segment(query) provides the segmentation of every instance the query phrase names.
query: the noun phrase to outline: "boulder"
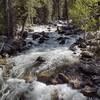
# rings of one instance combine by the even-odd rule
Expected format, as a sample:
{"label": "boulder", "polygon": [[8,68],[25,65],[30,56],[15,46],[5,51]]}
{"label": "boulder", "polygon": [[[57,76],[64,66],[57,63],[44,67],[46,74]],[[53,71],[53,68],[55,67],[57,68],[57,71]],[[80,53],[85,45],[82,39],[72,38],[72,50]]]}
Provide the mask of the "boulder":
{"label": "boulder", "polygon": [[71,30],[73,28],[69,26],[62,26],[61,29],[66,31],[67,30]]}
{"label": "boulder", "polygon": [[13,40],[12,45],[15,49],[17,51],[21,52],[26,45],[26,41],[24,41],[24,40],[20,38],[21,39],[17,39]]}
{"label": "boulder", "polygon": [[44,37],[48,39],[49,38],[48,34],[44,32],[44,35],[42,32],[42,37]]}
{"label": "boulder", "polygon": [[57,41],[59,41],[59,44],[63,44],[61,45],[65,44],[67,38],[65,37],[61,37],[57,38]]}
{"label": "boulder", "polygon": [[84,51],[80,54],[83,56],[80,57],[87,58],[93,58],[94,54],[88,51]]}
{"label": "boulder", "polygon": [[41,44],[45,42],[45,40],[49,40],[47,38],[43,37],[41,37],[38,42],[39,43]]}
{"label": "boulder", "polygon": [[69,49],[73,51],[76,51],[76,44],[75,43],[71,45]]}
{"label": "boulder", "polygon": [[[93,76],[92,79],[93,83],[97,85],[100,83],[100,76]],[[100,69],[99,68],[99,70],[100,70]],[[96,75],[97,75],[97,74],[96,73]]]}
{"label": "boulder", "polygon": [[87,40],[87,45],[94,46],[98,45],[98,43],[96,39],[91,39],[93,40]]}
{"label": "boulder", "polygon": [[47,84],[50,84],[51,82],[51,78],[52,74],[55,74],[51,72],[51,73],[47,71],[43,71],[39,73],[37,78],[39,82],[40,81],[43,82]]}
{"label": "boulder", "polygon": [[87,34],[86,38],[87,40],[90,39],[94,39],[96,35],[96,33],[92,32],[88,33]]}
{"label": "boulder", "polygon": [[85,43],[84,39],[80,38],[76,40],[75,44],[78,45],[84,43]]}
{"label": "boulder", "polygon": [[57,32],[59,33],[57,34],[63,34],[67,32],[61,30]]}
{"label": "boulder", "polygon": [[81,48],[86,48],[87,47],[86,43],[80,43],[79,46]]}
{"label": "boulder", "polygon": [[38,33],[33,33],[32,37],[33,39],[34,40],[35,40],[40,37],[40,34]]}
{"label": "boulder", "polygon": [[97,66],[86,64],[88,65],[84,64],[80,66],[79,65],[79,69],[81,73],[85,73],[84,74],[89,76],[97,74],[96,73],[95,67]]}
{"label": "boulder", "polygon": [[34,67],[39,66],[46,61],[45,60],[43,57],[39,56],[35,61],[34,63]]}
{"label": "boulder", "polygon": [[77,34],[79,34],[85,32],[81,29],[80,28],[76,28],[75,30],[74,28],[74,32]]}
{"label": "boulder", "polygon": [[92,96],[96,95],[96,93],[97,89],[89,86],[85,86],[81,91],[85,96],[93,97]]}
{"label": "boulder", "polygon": [[100,55],[100,47],[98,47],[95,49],[95,53],[98,55]]}

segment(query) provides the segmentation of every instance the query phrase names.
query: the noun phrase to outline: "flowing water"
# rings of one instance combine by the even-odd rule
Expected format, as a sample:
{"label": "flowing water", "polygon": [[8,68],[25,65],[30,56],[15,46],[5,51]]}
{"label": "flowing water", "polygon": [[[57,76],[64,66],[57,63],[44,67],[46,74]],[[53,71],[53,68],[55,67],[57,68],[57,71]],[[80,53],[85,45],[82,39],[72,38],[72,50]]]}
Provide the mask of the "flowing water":
{"label": "flowing water", "polygon": [[[38,41],[40,39],[38,39],[34,41],[32,39],[32,33],[31,31],[26,41],[32,41],[33,43],[32,47],[30,49],[23,52],[14,57],[8,59],[9,64],[10,63],[13,63],[13,67],[10,71],[10,75],[6,82],[5,80],[4,82],[2,75],[2,68],[0,71],[1,71],[0,78],[1,84],[3,84],[0,93],[0,100],[86,100],[86,97],[82,95],[84,94],[79,93],[79,91],[71,89],[67,84],[49,85],[47,85],[43,83],[37,81],[35,75],[43,71],[48,70],[56,70],[60,67],[70,65],[75,63],[78,62],[79,58],[81,52],[79,48],[76,47],[74,52],[68,49],[79,37],[82,37],[79,35],[71,35],[67,36],[63,35],[63,37],[66,37],[66,41],[64,45],[60,45],[57,40],[61,35],[57,34],[57,32],[55,32],[56,28],[57,27],[52,27],[50,32],[47,29],[48,26],[35,26],[31,28],[33,29],[34,27],[34,32],[41,32],[43,31],[48,32],[49,39],[44,42],[45,43],[39,44]],[[25,82],[25,80],[21,78],[28,72],[31,72],[32,74],[32,80],[30,83]],[[42,57],[44,60],[44,62],[40,64],[36,64],[36,60],[38,57]]]}

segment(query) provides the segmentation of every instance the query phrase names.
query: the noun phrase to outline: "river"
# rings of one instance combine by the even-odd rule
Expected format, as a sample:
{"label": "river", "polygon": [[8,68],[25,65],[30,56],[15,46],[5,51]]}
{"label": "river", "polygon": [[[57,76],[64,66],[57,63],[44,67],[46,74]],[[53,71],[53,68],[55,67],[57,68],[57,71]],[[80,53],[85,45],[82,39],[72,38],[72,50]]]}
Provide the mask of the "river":
{"label": "river", "polygon": [[[48,33],[49,39],[47,40],[43,43],[38,43],[39,39],[33,40],[32,40],[32,36],[33,32],[30,32],[26,40],[27,41],[32,41],[33,44],[31,48],[28,50],[26,50],[16,56],[9,58],[8,61],[9,63],[13,63],[13,68],[11,69],[9,78],[5,81],[2,79],[1,81],[3,82],[3,86],[1,90],[1,93],[0,100],[86,100],[87,98],[77,90],[74,90],[66,84],[51,85],[47,85],[44,83],[37,81],[36,75],[41,72],[44,71],[49,70],[51,71],[59,69],[59,67],[70,65],[75,63],[79,61],[81,51],[76,45],[75,51],[72,51],[68,48],[80,37],[82,37],[82,35],[61,35],[56,32],[56,27],[52,26],[54,27],[51,26],[51,30],[47,30],[49,26],[39,25],[41,26],[34,26],[30,28],[35,30],[33,31],[36,32],[41,32],[43,31]],[[24,77],[26,73],[31,73],[32,79],[31,77],[31,82],[25,82],[25,80],[21,77]],[[58,44],[60,43],[56,40],[60,37],[65,37],[66,39],[65,44]],[[44,59],[44,62],[40,64],[36,64],[36,61],[38,57],[42,57],[40,58]],[[2,70],[1,71],[2,73]],[[2,77],[2,74],[1,75]]]}

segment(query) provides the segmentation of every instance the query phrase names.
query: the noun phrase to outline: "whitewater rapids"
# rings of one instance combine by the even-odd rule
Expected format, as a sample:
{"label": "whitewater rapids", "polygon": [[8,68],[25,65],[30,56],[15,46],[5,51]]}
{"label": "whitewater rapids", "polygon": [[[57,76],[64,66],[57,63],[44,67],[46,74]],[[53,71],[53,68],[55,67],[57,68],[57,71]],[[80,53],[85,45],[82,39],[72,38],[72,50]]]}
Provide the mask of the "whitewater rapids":
{"label": "whitewater rapids", "polygon": [[[3,91],[7,90],[6,91],[8,92],[4,94],[0,100],[86,100],[86,97],[84,96],[76,90],[73,90],[66,85],[67,84],[59,85],[48,85],[35,81],[34,81],[31,83],[25,83],[25,81],[24,80],[14,79],[10,79],[6,82],[9,84],[5,87],[7,88]],[[9,87],[9,90],[6,89]]]}
{"label": "whitewater rapids", "polygon": [[[25,71],[26,70],[31,70],[33,74],[34,73],[38,73],[44,70],[50,69],[54,69],[58,67],[64,66],[72,64],[76,62],[78,62],[81,51],[80,49],[76,47],[76,51],[74,51],[74,52],[68,49],[71,45],[72,44],[80,37],[79,35],[75,36],[71,37],[73,36],[67,36],[68,40],[65,41],[67,42],[63,45],[59,45],[58,41],[54,41],[61,36],[55,32],[56,30],[56,28],[50,28],[52,29],[49,34],[48,32],[49,38],[50,39],[45,42],[46,43],[40,44],[38,43],[38,39],[34,41],[32,39],[30,36],[26,39],[31,40],[32,40],[34,44],[35,44],[37,45],[33,45],[33,47],[29,50],[26,52],[22,53],[22,54],[15,57],[9,59],[9,62],[14,62],[14,66],[11,72],[12,77],[20,77]],[[37,32],[43,32],[41,31],[49,32],[47,30],[47,26],[36,26],[35,28],[34,26],[34,31]],[[45,58],[45,62],[40,65],[39,65],[35,67],[34,68],[34,64],[35,62],[38,57],[43,57],[44,60]]]}
{"label": "whitewater rapids", "polygon": [[[66,84],[51,85],[47,85],[43,83],[37,81],[34,75],[33,76],[31,83],[26,83],[24,79],[20,79],[20,77],[26,73],[28,71],[32,73],[40,73],[40,72],[53,69],[54,70],[62,66],[65,66],[73,64],[78,62],[81,51],[77,46],[75,52],[69,50],[70,45],[74,43],[76,39],[77,39],[81,36],[68,36],[68,39],[64,45],[58,45],[60,44],[56,41],[55,40],[61,35],[57,34],[54,34],[56,29],[57,28],[52,28],[51,32],[49,34],[49,40],[42,44],[38,44],[38,39],[35,41],[33,41],[31,37],[31,32],[27,40],[32,40],[32,42],[36,45],[33,45],[31,49],[24,52],[14,57],[8,59],[9,64],[10,63],[13,63],[13,67],[10,72],[10,76],[6,82],[5,83],[2,76],[2,70],[0,70],[1,71],[0,78],[2,79],[1,82],[3,83],[2,88],[0,92],[0,100],[87,100],[87,98],[82,94],[78,92],[80,91],[74,90],[71,88]],[[35,32],[40,32],[44,31],[46,32],[48,31],[47,28],[49,26],[38,26],[34,27],[34,29]],[[35,62],[38,57],[41,57],[46,61],[39,65],[35,65]]]}

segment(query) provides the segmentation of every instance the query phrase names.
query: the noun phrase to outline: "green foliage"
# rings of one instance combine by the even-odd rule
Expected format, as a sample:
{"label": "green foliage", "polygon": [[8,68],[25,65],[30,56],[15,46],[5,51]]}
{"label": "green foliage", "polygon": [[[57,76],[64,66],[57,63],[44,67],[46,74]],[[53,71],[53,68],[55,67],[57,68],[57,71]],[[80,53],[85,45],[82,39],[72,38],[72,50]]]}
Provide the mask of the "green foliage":
{"label": "green foliage", "polygon": [[96,23],[96,19],[95,18],[96,14],[98,11],[99,10],[98,5],[99,0],[76,0],[72,8],[71,8],[69,12],[70,12],[70,17],[79,25],[81,25],[81,27],[87,30],[95,30]]}

